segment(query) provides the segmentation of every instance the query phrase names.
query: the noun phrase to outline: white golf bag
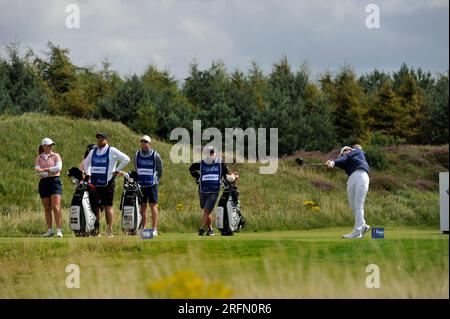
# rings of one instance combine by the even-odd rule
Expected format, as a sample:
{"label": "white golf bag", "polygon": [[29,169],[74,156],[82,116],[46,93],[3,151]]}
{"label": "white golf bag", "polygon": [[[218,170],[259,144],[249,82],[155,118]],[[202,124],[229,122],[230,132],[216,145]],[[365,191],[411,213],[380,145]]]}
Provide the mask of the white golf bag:
{"label": "white golf bag", "polygon": [[76,189],[71,202],[70,219],[69,228],[74,231],[76,236],[89,236],[90,233],[94,231],[97,218],[96,217],[91,206],[89,195],[89,185],[85,182],[79,184],[77,180]]}
{"label": "white golf bag", "polygon": [[241,213],[240,207],[239,194],[237,188],[233,183],[229,183],[224,180],[225,188],[219,201],[216,214],[216,226],[221,232],[221,236],[232,236],[235,232],[239,232],[243,227],[245,223],[245,220]]}
{"label": "white golf bag", "polygon": [[135,235],[141,227],[141,223],[142,217],[140,211],[140,207],[139,200],[143,196],[141,191],[140,186],[137,182],[137,176],[134,171],[130,174],[125,174],[125,179],[124,186],[121,199],[120,208],[122,212],[122,216],[121,223],[123,231],[128,234]]}

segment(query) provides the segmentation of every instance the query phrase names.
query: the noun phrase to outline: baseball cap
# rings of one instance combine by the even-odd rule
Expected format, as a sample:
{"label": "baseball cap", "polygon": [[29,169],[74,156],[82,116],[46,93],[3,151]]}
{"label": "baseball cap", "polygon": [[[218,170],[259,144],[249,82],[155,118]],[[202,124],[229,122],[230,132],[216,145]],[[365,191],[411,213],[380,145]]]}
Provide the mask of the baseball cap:
{"label": "baseball cap", "polygon": [[345,146],[341,148],[340,155],[338,156],[342,156],[344,151],[348,150],[352,150],[352,148],[348,146]]}
{"label": "baseball cap", "polygon": [[108,138],[107,134],[103,132],[100,132],[96,134],[96,138],[100,138],[98,137],[103,138],[108,139]]}
{"label": "baseball cap", "polygon": [[151,138],[147,135],[145,135],[141,137],[140,140],[144,140],[150,143],[151,143]]}
{"label": "baseball cap", "polygon": [[211,152],[215,152],[215,150],[214,146],[210,145],[209,144],[206,148],[206,151],[209,155]]}
{"label": "baseball cap", "polygon": [[44,138],[41,143],[41,145],[53,145],[55,144],[52,139],[48,138]]}

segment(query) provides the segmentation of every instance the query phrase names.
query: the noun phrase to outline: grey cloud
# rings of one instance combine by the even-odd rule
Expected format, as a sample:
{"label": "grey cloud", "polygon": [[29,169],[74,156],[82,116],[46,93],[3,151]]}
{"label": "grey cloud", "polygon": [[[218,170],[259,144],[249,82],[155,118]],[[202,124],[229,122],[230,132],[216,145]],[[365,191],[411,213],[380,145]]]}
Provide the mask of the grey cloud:
{"label": "grey cloud", "polygon": [[[39,53],[44,49],[48,40],[70,49],[72,61],[78,64],[99,64],[104,57],[108,57],[116,69],[123,74],[143,72],[147,64],[154,63],[163,68],[168,68],[177,78],[182,79],[187,75],[189,63],[195,58],[202,67],[207,67],[213,59],[222,58],[231,71],[236,67],[246,71],[252,60],[257,61],[267,72],[273,63],[286,53],[294,68],[308,60],[315,75],[327,69],[336,70],[346,63],[352,65],[358,73],[376,68],[388,70],[397,69],[402,62],[436,72],[448,70],[448,2],[441,0],[423,1],[395,0],[368,1],[352,0],[332,1],[284,0],[243,1],[231,0],[143,1],[98,0],[88,1],[24,0],[20,1],[0,0],[0,43],[5,44],[17,39],[25,46],[29,46]],[[381,28],[376,30],[365,28],[365,6],[372,2],[379,4],[381,12]],[[71,3],[79,4],[81,13],[81,28],[77,30],[65,28],[65,6]]]}

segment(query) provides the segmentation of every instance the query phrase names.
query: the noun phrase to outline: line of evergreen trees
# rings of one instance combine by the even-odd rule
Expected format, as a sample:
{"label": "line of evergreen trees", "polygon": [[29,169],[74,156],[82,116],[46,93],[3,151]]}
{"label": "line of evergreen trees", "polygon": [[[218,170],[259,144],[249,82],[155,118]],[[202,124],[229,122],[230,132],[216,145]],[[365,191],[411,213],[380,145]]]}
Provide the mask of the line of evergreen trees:
{"label": "line of evergreen trees", "polygon": [[277,127],[279,131],[279,154],[289,154],[297,150],[314,150],[327,151],[340,145],[354,142],[384,145],[403,143],[426,144],[448,144],[448,71],[434,77],[430,72],[411,68],[403,64],[397,72],[389,73],[376,70],[358,77],[350,67],[344,66],[336,75],[325,71],[317,81],[312,80],[306,65],[295,72],[285,56],[274,64],[270,74],[264,74],[259,66],[254,62],[246,72],[239,70],[229,73],[222,61],[213,62],[208,69],[200,70],[196,63],[191,64],[188,76],[181,84],[168,72],[151,65],[140,75],[135,74],[123,77],[111,68],[111,64],[105,59],[101,68],[77,66],[70,61],[69,50],[49,42],[46,54],[42,58],[29,50],[21,57],[18,44],[7,45],[7,57],[0,57],[0,114],[20,114],[26,112],[36,112],[92,119],[109,119],[124,123],[137,132],[156,135],[167,140],[172,129],[176,127],[192,128],[192,119],[202,119],[202,127],[216,127],[222,130],[227,127],[262,127],[266,128]]}

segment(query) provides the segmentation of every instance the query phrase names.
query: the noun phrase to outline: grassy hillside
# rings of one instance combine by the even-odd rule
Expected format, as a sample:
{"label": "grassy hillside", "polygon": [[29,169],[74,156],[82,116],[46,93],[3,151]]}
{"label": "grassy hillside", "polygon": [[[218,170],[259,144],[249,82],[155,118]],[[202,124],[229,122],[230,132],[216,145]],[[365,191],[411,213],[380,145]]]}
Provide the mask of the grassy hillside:
{"label": "grassy hillside", "polygon": [[[38,145],[43,137],[51,137],[57,144],[54,150],[62,155],[63,163],[63,198],[62,202],[65,231],[69,233],[67,219],[73,188],[69,178],[64,175],[70,167],[79,165],[87,144],[95,142],[95,132],[104,131],[110,135],[110,143],[131,156],[137,148],[139,135],[133,132],[124,125],[107,121],[91,121],[27,114],[16,117],[0,117],[0,143],[3,149],[0,155],[1,174],[0,183],[0,235],[11,235],[38,234],[45,230],[44,218],[37,189],[38,180],[33,169]],[[280,160],[278,172],[273,175],[262,175],[258,173],[259,164],[244,164],[228,165],[240,173],[241,207],[247,221],[247,231],[292,230],[336,226],[353,226],[353,219],[348,207],[345,189],[347,177],[343,171],[337,169],[329,170],[320,167],[302,168],[295,165],[294,158],[300,156],[311,162],[336,157],[336,152],[328,154],[312,153],[301,153]],[[385,148],[388,167],[383,170],[373,170],[371,177],[371,186],[366,203],[366,219],[370,224],[382,226],[405,225],[439,227],[438,172],[448,170],[448,145],[436,147],[424,146],[406,146]],[[162,155],[165,167],[165,172],[160,185],[160,232],[193,232],[198,228],[200,213],[195,183],[188,173],[188,164],[173,164],[169,157],[170,145],[154,139],[154,146]],[[121,179],[116,190],[115,205],[116,218],[115,231],[120,232],[118,204],[123,183]],[[317,203],[320,209],[312,210],[303,204],[309,199]],[[182,204],[182,209],[177,209],[177,204]]]}

